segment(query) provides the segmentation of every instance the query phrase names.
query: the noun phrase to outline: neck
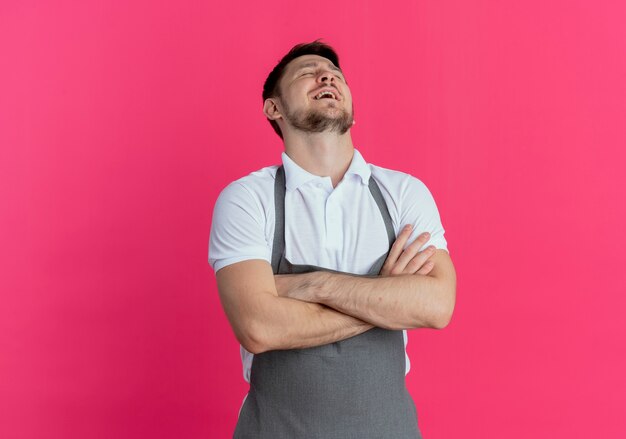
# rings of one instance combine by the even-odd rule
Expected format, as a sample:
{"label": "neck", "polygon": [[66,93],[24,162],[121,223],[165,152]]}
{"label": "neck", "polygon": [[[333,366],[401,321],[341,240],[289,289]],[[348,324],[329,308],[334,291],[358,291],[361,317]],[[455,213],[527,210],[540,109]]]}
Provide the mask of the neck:
{"label": "neck", "polygon": [[333,132],[309,133],[303,133],[285,132],[284,142],[286,154],[297,164],[311,174],[324,177],[330,176],[334,188],[340,182],[352,161],[354,150],[349,129],[345,134],[339,135]]}

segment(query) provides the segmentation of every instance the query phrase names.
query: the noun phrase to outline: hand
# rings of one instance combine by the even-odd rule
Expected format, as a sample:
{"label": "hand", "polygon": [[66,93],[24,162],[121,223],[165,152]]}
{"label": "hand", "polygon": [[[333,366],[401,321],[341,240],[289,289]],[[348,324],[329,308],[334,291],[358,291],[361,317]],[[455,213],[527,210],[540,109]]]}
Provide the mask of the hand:
{"label": "hand", "polygon": [[428,259],[435,253],[435,247],[431,245],[419,253],[419,249],[428,241],[430,234],[426,232],[419,235],[407,248],[402,250],[412,231],[412,225],[406,225],[395,241],[381,270],[380,275],[384,276],[404,274],[416,274],[427,275],[434,267],[434,263]]}

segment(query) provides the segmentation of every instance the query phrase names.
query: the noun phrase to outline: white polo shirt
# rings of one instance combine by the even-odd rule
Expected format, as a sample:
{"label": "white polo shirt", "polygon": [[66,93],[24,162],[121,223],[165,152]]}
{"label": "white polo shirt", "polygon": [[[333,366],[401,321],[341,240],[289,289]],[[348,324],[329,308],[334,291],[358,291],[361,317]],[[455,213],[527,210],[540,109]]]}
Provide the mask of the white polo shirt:
{"label": "white polo shirt", "polygon": [[[282,156],[286,183],[285,204],[285,256],[292,264],[308,264],[356,274],[366,274],[378,258],[388,250],[388,239],[383,219],[368,186],[370,176],[374,177],[386,202],[396,235],[407,223],[414,226],[413,232],[406,245],[411,244],[420,233],[429,232],[432,238],[424,246],[432,245],[447,252],[447,245],[436,204],[430,192],[422,182],[409,174],[366,163],[359,151],[355,149],[352,161],[342,180],[333,189],[331,178],[313,175],[299,166],[283,151]],[[278,164],[260,169],[231,183],[221,191],[214,208],[209,244],[209,263],[215,272],[230,264],[251,259],[262,259],[271,264],[271,258],[275,224],[274,187],[275,176]],[[249,382],[253,354],[241,347],[244,379]],[[411,368],[406,354],[407,334],[404,330],[406,364],[405,373]]]}

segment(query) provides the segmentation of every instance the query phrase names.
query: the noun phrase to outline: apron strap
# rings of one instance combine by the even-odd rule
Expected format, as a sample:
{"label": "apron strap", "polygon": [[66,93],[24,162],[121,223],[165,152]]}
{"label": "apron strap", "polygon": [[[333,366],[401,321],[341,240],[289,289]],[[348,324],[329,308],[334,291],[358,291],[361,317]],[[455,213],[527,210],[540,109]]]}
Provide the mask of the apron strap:
{"label": "apron strap", "polygon": [[389,245],[389,250],[395,241],[396,238],[391,217],[389,213],[388,208],[385,202],[379,187],[377,183],[370,174],[369,183],[369,188],[372,195],[377,204],[385,225],[388,237]]}
{"label": "apron strap", "polygon": [[285,224],[285,213],[284,204],[286,187],[285,186],[285,178],[283,166],[282,165],[278,167],[276,174],[274,189],[275,213],[275,226],[272,253],[272,266],[274,274],[278,274],[281,257],[284,253],[285,241],[285,236],[284,232]]}

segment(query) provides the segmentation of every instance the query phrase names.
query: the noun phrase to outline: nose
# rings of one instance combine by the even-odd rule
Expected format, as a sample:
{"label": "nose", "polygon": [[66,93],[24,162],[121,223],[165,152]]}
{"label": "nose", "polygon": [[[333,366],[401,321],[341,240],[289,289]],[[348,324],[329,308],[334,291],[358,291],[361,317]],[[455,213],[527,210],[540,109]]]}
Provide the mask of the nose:
{"label": "nose", "polygon": [[327,72],[322,72],[318,77],[320,82],[325,82],[327,81],[332,83],[335,79],[335,76],[329,71],[325,71]]}

